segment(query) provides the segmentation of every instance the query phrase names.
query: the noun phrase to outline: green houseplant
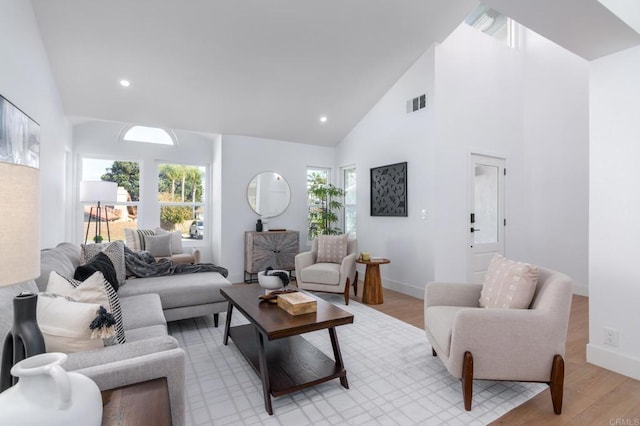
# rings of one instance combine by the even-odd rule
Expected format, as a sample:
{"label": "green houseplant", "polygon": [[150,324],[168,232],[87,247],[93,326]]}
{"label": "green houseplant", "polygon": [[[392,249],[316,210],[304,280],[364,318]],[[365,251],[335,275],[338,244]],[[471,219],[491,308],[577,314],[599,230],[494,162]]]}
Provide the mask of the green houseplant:
{"label": "green houseplant", "polygon": [[343,190],[331,184],[327,184],[325,178],[317,174],[315,174],[310,177],[308,184],[309,210],[309,238],[312,239],[319,235],[334,235],[342,233],[341,229],[332,225],[339,221],[339,213],[343,206],[341,201],[344,194]]}

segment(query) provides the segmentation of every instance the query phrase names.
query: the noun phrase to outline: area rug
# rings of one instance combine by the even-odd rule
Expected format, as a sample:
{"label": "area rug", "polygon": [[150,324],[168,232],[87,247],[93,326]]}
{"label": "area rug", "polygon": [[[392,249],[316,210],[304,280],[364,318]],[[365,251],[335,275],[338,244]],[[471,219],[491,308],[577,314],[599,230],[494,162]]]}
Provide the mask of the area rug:
{"label": "area rug", "polygon": [[[475,381],[472,412],[464,411],[460,381],[450,376],[441,361],[431,355],[431,348],[422,330],[354,301],[345,307],[341,295],[326,294],[320,297],[354,314],[354,323],[336,328],[349,382],[350,389],[343,388],[337,379],[305,390],[273,399],[274,416],[265,412],[260,379],[230,340],[228,346],[222,345],[225,315],[221,315],[220,328],[214,328],[212,317],[203,317],[169,323],[169,331],[186,351],[186,396],[186,425],[361,425],[480,425],[487,424],[531,398],[546,388],[544,384],[509,382]],[[328,332],[323,330],[303,336],[332,358],[332,351]],[[232,326],[248,322],[234,309]]]}

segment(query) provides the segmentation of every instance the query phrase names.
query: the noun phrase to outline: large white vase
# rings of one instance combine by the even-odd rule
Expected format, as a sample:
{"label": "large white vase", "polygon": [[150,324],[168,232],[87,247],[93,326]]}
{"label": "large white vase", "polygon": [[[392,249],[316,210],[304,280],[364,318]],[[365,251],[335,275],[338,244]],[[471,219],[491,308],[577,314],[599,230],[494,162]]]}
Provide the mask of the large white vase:
{"label": "large white vase", "polygon": [[96,425],[100,425],[102,420],[102,401],[100,391],[96,384],[86,376],[72,372],[66,372],[60,365],[67,359],[67,355],[62,353],[45,353],[22,360],[11,368],[11,374],[19,378],[18,383],[0,394],[0,425]]}

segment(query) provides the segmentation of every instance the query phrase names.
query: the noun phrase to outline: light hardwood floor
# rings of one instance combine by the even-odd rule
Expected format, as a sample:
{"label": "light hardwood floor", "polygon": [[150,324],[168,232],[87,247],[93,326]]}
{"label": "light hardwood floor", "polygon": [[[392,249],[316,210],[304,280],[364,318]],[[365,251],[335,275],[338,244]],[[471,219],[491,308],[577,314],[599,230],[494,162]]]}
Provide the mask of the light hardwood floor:
{"label": "light hardwood floor", "polygon": [[[586,362],[586,345],[588,341],[588,298],[575,295],[573,299],[567,341],[565,364],[564,398],[562,415],[554,415],[550,395],[548,389],[495,421],[492,425],[533,425],[537,424],[554,425],[601,425],[605,426],[640,425],[640,382],[593,365]],[[424,330],[423,300],[402,294],[388,289],[384,289],[384,304],[369,306]],[[361,301],[362,281],[358,287],[358,296],[353,296],[355,300]]]}

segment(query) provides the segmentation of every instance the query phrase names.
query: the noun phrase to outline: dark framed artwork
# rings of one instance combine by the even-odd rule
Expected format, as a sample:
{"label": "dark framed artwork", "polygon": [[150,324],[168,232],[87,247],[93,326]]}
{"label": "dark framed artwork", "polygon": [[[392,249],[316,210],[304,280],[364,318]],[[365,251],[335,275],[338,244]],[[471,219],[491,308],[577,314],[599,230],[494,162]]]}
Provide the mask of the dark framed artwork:
{"label": "dark framed artwork", "polygon": [[36,122],[0,94],[0,161],[10,163],[18,164],[38,168],[39,166],[40,142],[40,128],[37,122]]}
{"label": "dark framed artwork", "polygon": [[371,205],[370,212],[371,216],[408,216],[407,201],[407,162],[403,162],[370,169],[370,177],[371,187],[370,199]]}

